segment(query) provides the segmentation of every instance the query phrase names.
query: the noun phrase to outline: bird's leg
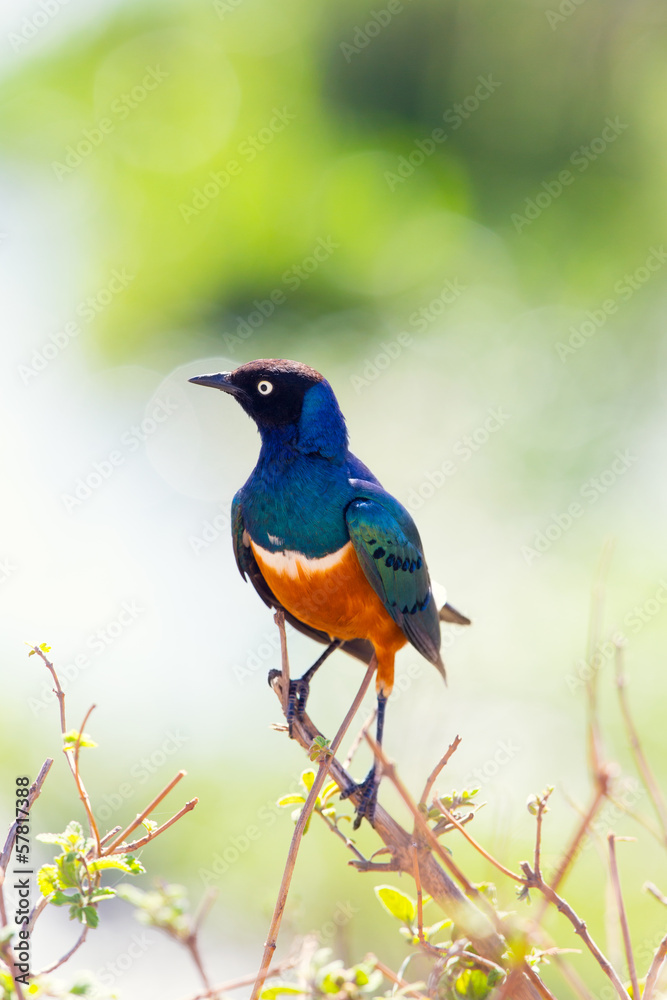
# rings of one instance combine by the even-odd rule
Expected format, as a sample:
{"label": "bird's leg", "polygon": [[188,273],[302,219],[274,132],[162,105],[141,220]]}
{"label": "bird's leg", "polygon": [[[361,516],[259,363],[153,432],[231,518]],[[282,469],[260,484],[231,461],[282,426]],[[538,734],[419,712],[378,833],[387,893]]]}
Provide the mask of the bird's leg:
{"label": "bird's leg", "polygon": [[[322,654],[309,669],[305,672],[301,678],[294,680],[290,680],[289,685],[287,716],[288,729],[290,738],[292,738],[292,728],[295,717],[302,718],[305,709],[308,696],[310,683],[314,675],[327,658],[342,644],[342,640],[337,639],[332,641]],[[279,672],[270,671],[269,676],[269,684],[274,674]]]}
{"label": "bird's leg", "polygon": [[[373,825],[379,783],[377,759],[375,760],[367,776],[363,782],[348,789],[341,794],[341,799],[346,798],[355,791],[361,791],[361,798],[357,808],[353,829],[358,829],[364,817]],[[378,747],[382,745],[384,722],[387,697],[380,691],[377,696],[377,707],[376,740]]]}

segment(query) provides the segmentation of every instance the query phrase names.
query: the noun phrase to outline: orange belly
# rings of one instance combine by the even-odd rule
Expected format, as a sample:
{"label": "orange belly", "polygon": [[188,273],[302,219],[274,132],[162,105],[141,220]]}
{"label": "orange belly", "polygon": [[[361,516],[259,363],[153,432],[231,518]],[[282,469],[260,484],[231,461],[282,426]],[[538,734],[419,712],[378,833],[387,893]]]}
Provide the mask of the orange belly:
{"label": "orange belly", "polygon": [[327,634],[332,638],[345,640],[359,638],[367,639],[374,645],[378,662],[377,685],[386,695],[390,693],[393,683],[395,653],[407,642],[406,636],[391,617],[366,577],[351,542],[331,556],[313,560],[296,553],[271,553],[251,541],[251,546],[261,572],[277,599],[288,611],[302,622]]}

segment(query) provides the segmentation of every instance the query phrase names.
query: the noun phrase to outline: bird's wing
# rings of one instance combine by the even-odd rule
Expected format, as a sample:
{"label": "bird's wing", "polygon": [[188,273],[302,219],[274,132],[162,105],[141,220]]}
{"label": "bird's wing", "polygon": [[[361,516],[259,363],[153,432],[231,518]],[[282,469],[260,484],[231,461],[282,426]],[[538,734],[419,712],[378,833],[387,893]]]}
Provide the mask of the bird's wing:
{"label": "bird's wing", "polygon": [[420,538],[410,515],[396,500],[377,487],[367,489],[370,484],[358,483],[367,495],[353,500],[347,507],[346,518],[350,538],[366,576],[391,616],[417,650],[436,666],[441,667],[439,617],[433,596]]}
{"label": "bird's wing", "polygon": [[[283,611],[286,620],[296,629],[310,638],[327,645],[332,641],[326,633],[310,627],[291,614],[277,599],[263,576],[249,544],[244,538],[245,531],[242,513],[242,502],[238,493],[234,498],[231,511],[233,544],[238,569],[244,579],[249,579],[255,589],[265,604],[270,608]],[[370,663],[373,653],[372,643],[362,639],[345,641],[340,648],[365,663]]]}

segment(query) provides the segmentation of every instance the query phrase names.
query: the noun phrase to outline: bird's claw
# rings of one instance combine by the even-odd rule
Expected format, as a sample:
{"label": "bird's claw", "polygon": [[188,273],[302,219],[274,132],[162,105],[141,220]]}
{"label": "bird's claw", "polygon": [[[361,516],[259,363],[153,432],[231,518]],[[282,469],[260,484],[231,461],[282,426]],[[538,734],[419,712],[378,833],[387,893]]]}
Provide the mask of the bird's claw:
{"label": "bird's claw", "polygon": [[356,814],[352,829],[357,830],[360,826],[363,819],[366,818],[372,827],[373,826],[377,801],[379,782],[376,775],[375,768],[372,768],[366,778],[362,783],[354,785],[342,792],[340,796],[341,800],[347,798],[355,792],[359,792],[361,796],[358,804],[356,808]]}
{"label": "bird's claw", "polygon": [[286,716],[287,720],[289,736],[292,738],[293,732],[293,723],[295,718],[302,719],[304,713],[309,692],[309,683],[302,678],[295,680],[290,680],[289,685],[287,712]]}

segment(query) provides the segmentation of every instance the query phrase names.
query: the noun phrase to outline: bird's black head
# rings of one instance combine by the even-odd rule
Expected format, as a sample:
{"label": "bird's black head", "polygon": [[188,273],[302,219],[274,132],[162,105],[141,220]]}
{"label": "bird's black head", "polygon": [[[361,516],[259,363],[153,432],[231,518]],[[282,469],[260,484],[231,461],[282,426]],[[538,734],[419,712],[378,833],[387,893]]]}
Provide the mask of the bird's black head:
{"label": "bird's black head", "polygon": [[235,397],[242,407],[255,421],[259,428],[297,425],[301,417],[304,397],[308,390],[325,381],[317,371],[299,362],[275,359],[259,359],[243,365],[233,371],[195,377],[188,380],[196,384],[217,388]]}
{"label": "bird's black head", "polygon": [[344,419],[330,385],[316,370],[298,362],[274,359],[263,359],[250,362],[233,371],[190,378],[191,382],[216,388],[233,395],[256,423],[265,443],[280,440],[281,446],[288,445],[305,454],[314,454],[338,462],[344,462],[347,451],[347,433]]}

